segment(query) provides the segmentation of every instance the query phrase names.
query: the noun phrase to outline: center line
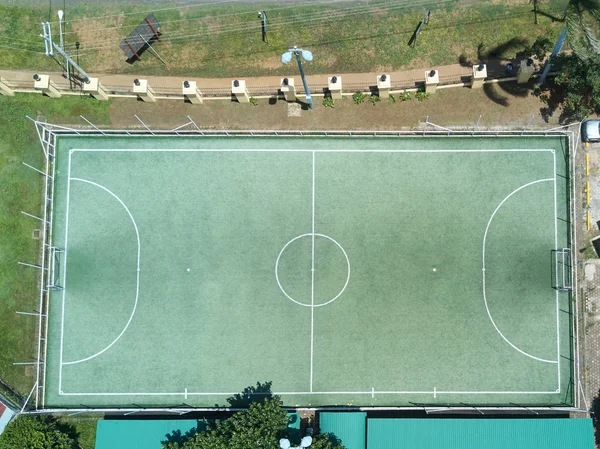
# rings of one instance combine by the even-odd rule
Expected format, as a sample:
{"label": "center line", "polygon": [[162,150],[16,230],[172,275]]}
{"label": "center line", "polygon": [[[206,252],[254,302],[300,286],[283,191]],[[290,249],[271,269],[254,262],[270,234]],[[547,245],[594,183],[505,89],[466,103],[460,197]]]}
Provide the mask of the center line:
{"label": "center line", "polygon": [[315,263],[315,244],[314,246],[315,238],[315,158],[316,154],[313,150],[312,155],[312,236],[311,277],[311,321],[310,364],[310,384],[309,389],[311,393],[313,390],[313,361],[314,339],[314,285]]}

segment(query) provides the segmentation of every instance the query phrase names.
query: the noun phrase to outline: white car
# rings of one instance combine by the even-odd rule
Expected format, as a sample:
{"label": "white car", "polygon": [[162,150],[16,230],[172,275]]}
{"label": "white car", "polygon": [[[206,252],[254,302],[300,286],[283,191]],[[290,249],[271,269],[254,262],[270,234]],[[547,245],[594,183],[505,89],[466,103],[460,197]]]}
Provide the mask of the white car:
{"label": "white car", "polygon": [[600,120],[586,120],[582,125],[582,138],[584,142],[600,142]]}

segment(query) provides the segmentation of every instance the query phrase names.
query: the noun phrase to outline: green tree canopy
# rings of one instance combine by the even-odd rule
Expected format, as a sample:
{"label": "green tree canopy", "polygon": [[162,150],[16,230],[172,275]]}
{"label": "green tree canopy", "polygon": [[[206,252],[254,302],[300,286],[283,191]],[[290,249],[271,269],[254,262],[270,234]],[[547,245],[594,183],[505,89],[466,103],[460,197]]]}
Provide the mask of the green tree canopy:
{"label": "green tree canopy", "polygon": [[567,7],[565,19],[567,31],[567,38],[571,48],[581,59],[586,60],[590,58],[597,57],[600,53],[600,41],[599,37],[600,19],[600,0],[570,0]]}
{"label": "green tree canopy", "polygon": [[21,415],[11,421],[0,436],[0,449],[73,449],[77,447],[75,440],[72,436],[72,432],[60,424],[56,418],[49,416],[35,416]]}
{"label": "green tree canopy", "polygon": [[593,113],[600,113],[600,55],[583,60],[576,55],[562,54],[555,58],[555,66],[560,71],[553,81],[555,85],[552,89],[548,102],[561,103],[564,118],[574,118],[580,120]]}
{"label": "green tree canopy", "polygon": [[[252,448],[279,449],[279,438],[286,437],[286,430],[289,419],[286,412],[281,408],[282,404],[279,396],[266,397],[263,401],[251,403],[248,410],[237,412],[228,419],[217,421],[209,429],[194,434],[186,442],[173,442],[163,443],[163,449],[248,449]],[[313,437],[312,449],[344,449],[339,440],[326,434]]]}

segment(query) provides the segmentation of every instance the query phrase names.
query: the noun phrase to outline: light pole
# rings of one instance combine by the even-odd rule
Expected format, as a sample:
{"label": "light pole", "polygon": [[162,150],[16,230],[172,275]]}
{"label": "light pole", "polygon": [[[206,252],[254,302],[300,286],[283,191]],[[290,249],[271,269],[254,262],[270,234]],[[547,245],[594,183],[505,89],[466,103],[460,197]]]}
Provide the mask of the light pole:
{"label": "light pole", "polygon": [[295,55],[297,60],[301,77],[306,95],[306,102],[309,109],[313,109],[312,99],[307,82],[305,76],[300,56],[302,55],[302,58],[307,61],[311,61],[313,58],[311,51],[300,49],[295,46],[293,48],[286,52],[282,54],[282,62],[286,64],[292,61],[292,55]]}
{"label": "light pole", "polygon": [[[57,13],[59,20],[59,37],[60,47],[63,51],[64,49],[63,32],[63,23],[64,11],[60,9]],[[65,63],[67,78],[69,81],[70,84],[71,82],[69,64],[69,62],[67,58],[65,58]]]}

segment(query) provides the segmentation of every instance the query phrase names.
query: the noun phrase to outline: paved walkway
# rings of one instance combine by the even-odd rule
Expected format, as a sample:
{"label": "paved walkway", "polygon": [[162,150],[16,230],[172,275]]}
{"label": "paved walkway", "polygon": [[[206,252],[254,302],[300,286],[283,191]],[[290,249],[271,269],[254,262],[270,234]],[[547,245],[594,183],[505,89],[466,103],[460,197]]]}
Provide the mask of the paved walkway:
{"label": "paved walkway", "polygon": [[[119,86],[131,86],[133,79],[140,78],[147,79],[151,87],[155,89],[180,89],[183,80],[196,80],[199,88],[230,88],[232,78],[211,78],[160,76],[127,75],[90,73],[90,76],[98,77],[104,85]],[[326,85],[328,76],[336,75],[342,77],[342,84],[359,84],[372,85],[376,84],[376,76],[382,73],[373,72],[369,73],[358,73],[319,75],[307,75],[308,84],[321,85]],[[424,81],[426,72],[432,68],[421,68],[400,71],[388,72],[393,85],[403,82],[410,83]],[[463,77],[470,76],[472,72],[472,66],[463,66],[458,64],[433,67],[439,71],[440,81],[449,80],[459,80]],[[245,77],[247,87],[280,86],[281,76],[268,76],[266,77]],[[10,81],[32,81],[35,72],[31,71],[0,70],[0,76]],[[505,61],[495,60],[487,63],[489,77],[498,77],[506,74]],[[51,72],[51,78],[58,83],[66,83],[61,72]],[[296,85],[300,85],[300,79],[297,68],[290,68],[289,76],[296,79]],[[310,72],[310,65],[305,69]]]}

